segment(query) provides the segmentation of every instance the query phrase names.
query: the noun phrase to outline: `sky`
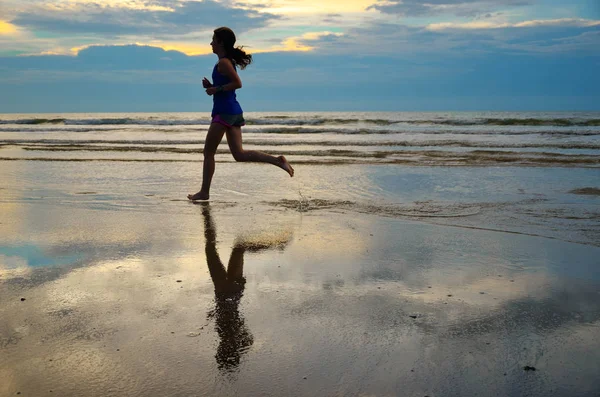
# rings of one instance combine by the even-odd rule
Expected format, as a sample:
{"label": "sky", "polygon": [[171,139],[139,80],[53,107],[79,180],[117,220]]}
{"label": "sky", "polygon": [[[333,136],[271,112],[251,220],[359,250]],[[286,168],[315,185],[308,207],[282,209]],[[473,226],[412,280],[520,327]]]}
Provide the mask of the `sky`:
{"label": "sky", "polygon": [[213,29],[226,25],[236,32],[238,44],[253,55],[254,63],[240,73],[244,87],[237,92],[244,111],[600,111],[600,0],[416,0],[68,0],[0,0],[0,113],[210,111],[212,100],[201,87],[202,76],[209,77],[217,59],[210,47]]}

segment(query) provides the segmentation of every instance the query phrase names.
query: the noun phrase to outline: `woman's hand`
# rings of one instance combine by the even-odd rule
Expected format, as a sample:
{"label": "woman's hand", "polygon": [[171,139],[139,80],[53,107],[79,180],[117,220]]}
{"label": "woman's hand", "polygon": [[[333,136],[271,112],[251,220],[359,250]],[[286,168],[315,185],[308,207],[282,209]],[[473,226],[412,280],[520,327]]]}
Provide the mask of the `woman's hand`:
{"label": "woman's hand", "polygon": [[217,87],[210,87],[206,89],[207,96],[208,95],[214,95],[217,91]]}
{"label": "woman's hand", "polygon": [[202,81],[203,86],[205,89],[208,88],[212,87],[212,84],[205,76]]}

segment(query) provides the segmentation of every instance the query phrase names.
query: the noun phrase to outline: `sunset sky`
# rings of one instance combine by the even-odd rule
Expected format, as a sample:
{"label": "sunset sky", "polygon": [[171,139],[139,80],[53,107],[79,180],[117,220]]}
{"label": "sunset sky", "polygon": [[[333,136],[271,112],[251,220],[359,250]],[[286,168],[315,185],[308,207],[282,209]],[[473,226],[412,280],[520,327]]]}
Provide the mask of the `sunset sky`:
{"label": "sunset sky", "polygon": [[139,111],[210,111],[210,100],[202,91],[201,78],[209,75],[216,58],[210,51],[211,32],[220,25],[235,29],[239,44],[255,55],[255,63],[240,74],[245,87],[238,93],[246,110],[600,110],[600,0],[483,0],[304,0],[187,1],[181,0],[1,0],[0,11],[0,112]]}

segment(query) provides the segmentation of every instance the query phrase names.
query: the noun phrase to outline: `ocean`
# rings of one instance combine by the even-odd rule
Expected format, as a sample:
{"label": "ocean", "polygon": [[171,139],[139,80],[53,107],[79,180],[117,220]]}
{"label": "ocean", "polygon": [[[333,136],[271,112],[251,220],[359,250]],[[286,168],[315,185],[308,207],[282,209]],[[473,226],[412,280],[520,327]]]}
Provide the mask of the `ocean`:
{"label": "ocean", "polygon": [[[466,228],[525,234],[600,246],[600,113],[398,112],[393,113],[357,112],[251,112],[244,115],[248,124],[243,129],[244,148],[260,150],[275,155],[285,155],[297,172],[293,179],[278,168],[263,164],[235,163],[224,138],[218,150],[216,171],[211,190],[211,199],[221,203],[262,205],[299,211],[328,210],[376,215]],[[0,114],[0,205],[16,206],[42,202],[46,205],[99,210],[120,210],[179,214],[194,211],[184,205],[187,194],[198,192],[202,178],[202,150],[210,119],[209,113],[84,113],[78,114]]]}
{"label": "ocean", "polygon": [[[544,113],[502,112],[251,112],[245,114],[247,124],[243,129],[245,148],[286,155],[292,163],[300,164],[399,164],[419,166],[529,166],[600,167],[600,113],[564,112]],[[0,114],[0,159],[5,160],[87,161],[95,160],[114,161],[183,162],[200,161],[205,134],[210,122],[209,113],[82,113],[78,114]],[[217,162],[233,161],[224,143],[220,148]]]}

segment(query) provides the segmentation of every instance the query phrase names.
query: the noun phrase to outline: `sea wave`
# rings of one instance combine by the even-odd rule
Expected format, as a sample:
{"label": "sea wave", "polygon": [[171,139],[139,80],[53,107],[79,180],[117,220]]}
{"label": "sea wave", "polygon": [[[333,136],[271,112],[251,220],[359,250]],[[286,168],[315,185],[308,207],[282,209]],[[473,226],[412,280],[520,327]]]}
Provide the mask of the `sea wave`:
{"label": "sea wave", "polygon": [[309,118],[292,118],[288,116],[268,116],[260,118],[247,118],[245,122],[249,125],[301,125],[324,125],[328,124],[332,125],[341,124],[360,124],[358,123],[372,124],[385,126],[399,123],[402,121],[388,119],[348,118],[321,118],[317,117]]}
{"label": "sea wave", "polygon": [[464,217],[476,215],[480,213],[485,205],[461,203],[438,203],[430,201],[425,201],[403,204],[391,204],[385,205],[370,203],[363,203],[345,200],[333,200],[313,198],[309,200],[303,197],[299,200],[282,199],[278,201],[265,203],[275,206],[279,206],[304,212],[332,209],[338,209],[351,210],[364,213],[413,218],[445,218]]}
{"label": "sea wave", "polygon": [[[564,127],[595,127],[600,126],[600,119],[596,118],[581,119],[573,118],[504,118],[500,117],[492,118],[444,118],[424,119],[380,118],[345,118],[335,117],[331,118],[319,116],[304,117],[284,116],[266,116],[262,117],[247,117],[247,125],[276,125],[309,126],[368,124],[380,126],[388,126],[397,124],[420,125],[473,126],[541,126]],[[54,124],[73,125],[210,125],[210,117],[178,118],[137,118],[133,117],[115,118],[91,118],[87,119],[69,118],[35,118],[13,119],[0,119],[0,124],[33,125]]]}
{"label": "sea wave", "polygon": [[44,124],[37,127],[0,127],[0,132],[9,132],[28,133],[32,133],[59,132],[57,133],[66,132],[70,133],[75,132],[106,132],[123,130],[123,127],[110,127],[108,126],[104,127],[100,126],[94,127],[95,126],[83,127],[74,127],[61,125],[59,128],[47,128],[48,124]]}
{"label": "sea wave", "polygon": [[10,119],[6,119],[0,120],[0,125],[14,124],[17,125],[36,125],[51,124],[74,125],[210,125],[210,118],[206,117],[207,118],[180,119],[126,118],[110,118],[88,119],[71,119],[63,118],[47,119],[43,118],[21,119],[12,120]]}
{"label": "sea wave", "polygon": [[[596,168],[600,167],[600,156],[592,155],[554,153],[544,152],[526,152],[483,150],[463,151],[457,152],[451,151],[429,150],[377,151],[372,152],[330,149],[318,151],[308,150],[292,151],[278,151],[278,154],[285,154],[292,163],[297,164],[324,165],[359,164],[391,164],[413,166],[510,166],[555,167],[581,167]],[[167,151],[172,152],[173,158],[159,158],[149,154],[147,158],[109,157],[94,158],[90,155],[80,158],[58,156],[52,157],[2,157],[0,160],[45,161],[139,161],[156,162],[201,161],[197,156],[186,156],[185,154],[200,154],[203,149],[184,149],[172,148]],[[233,162],[228,150],[222,149],[216,153],[224,155],[217,160],[220,162]],[[144,152],[152,152],[151,149]]]}
{"label": "sea wave", "polygon": [[559,127],[582,126],[600,126],[600,119],[579,119],[557,118],[480,118],[478,119],[452,119],[430,120],[419,120],[401,121],[401,123],[414,124],[435,124],[457,126],[476,126],[480,125],[501,126],[552,126]]}
{"label": "sea wave", "polygon": [[[0,124],[34,125],[47,124],[80,125],[206,125],[210,124],[210,117],[183,119],[132,118],[127,117],[125,118],[74,119],[60,118],[47,119],[49,118],[35,118],[7,120],[0,119]],[[380,119],[335,118],[321,118],[317,117],[305,118],[294,118],[290,116],[267,116],[259,118],[247,118],[245,122],[249,125],[313,125],[336,124],[344,124],[363,123],[381,125],[391,125],[399,122],[394,120]]]}
{"label": "sea wave", "polygon": [[264,127],[246,128],[243,133],[284,134],[332,134],[355,135],[383,135],[406,134],[431,135],[441,135],[445,134],[460,135],[469,135],[473,136],[482,135],[491,135],[495,136],[502,135],[512,136],[533,135],[566,136],[593,136],[600,135],[600,129],[564,130],[533,130],[529,129],[517,130],[479,129],[461,130],[434,129],[424,130],[398,129],[343,128],[325,127],[278,127]]}
{"label": "sea wave", "polygon": [[[304,147],[309,146],[316,148],[325,147],[366,147],[375,148],[380,147],[385,148],[389,147],[416,148],[423,147],[505,149],[567,149],[600,150],[600,143],[570,142],[561,143],[547,142],[540,142],[536,143],[526,142],[518,143],[484,142],[452,140],[418,141],[384,141],[380,142],[364,141],[280,141],[247,139],[243,142],[247,145],[260,146],[283,146],[287,147],[300,146]],[[204,145],[205,140],[72,140],[44,139],[40,140],[0,140],[0,145],[10,145],[19,146],[26,150],[47,150],[51,151],[86,150],[112,150],[121,151],[125,150],[136,151],[169,151],[173,149],[180,149],[173,147],[169,148],[164,146]]]}
{"label": "sea wave", "polygon": [[[271,127],[249,126],[244,128],[244,134],[274,134],[286,135],[319,134],[354,135],[396,135],[407,134],[430,135],[441,135],[446,134],[475,136],[479,135],[496,136],[522,136],[531,135],[554,136],[600,136],[600,129],[570,129],[548,130],[532,129],[510,130],[487,129],[473,130],[463,130],[455,129],[449,130],[439,129],[418,130],[404,129],[383,129],[319,127],[295,127],[277,126]],[[46,129],[42,127],[0,127],[0,132],[27,133],[83,133],[124,131],[128,128],[120,127],[101,126],[93,127],[79,127],[65,126],[61,128]],[[151,133],[161,133],[166,134],[187,132],[191,133],[206,132],[208,124],[201,129],[191,125],[186,128],[171,129],[159,128],[148,128],[132,130],[136,132]]]}

